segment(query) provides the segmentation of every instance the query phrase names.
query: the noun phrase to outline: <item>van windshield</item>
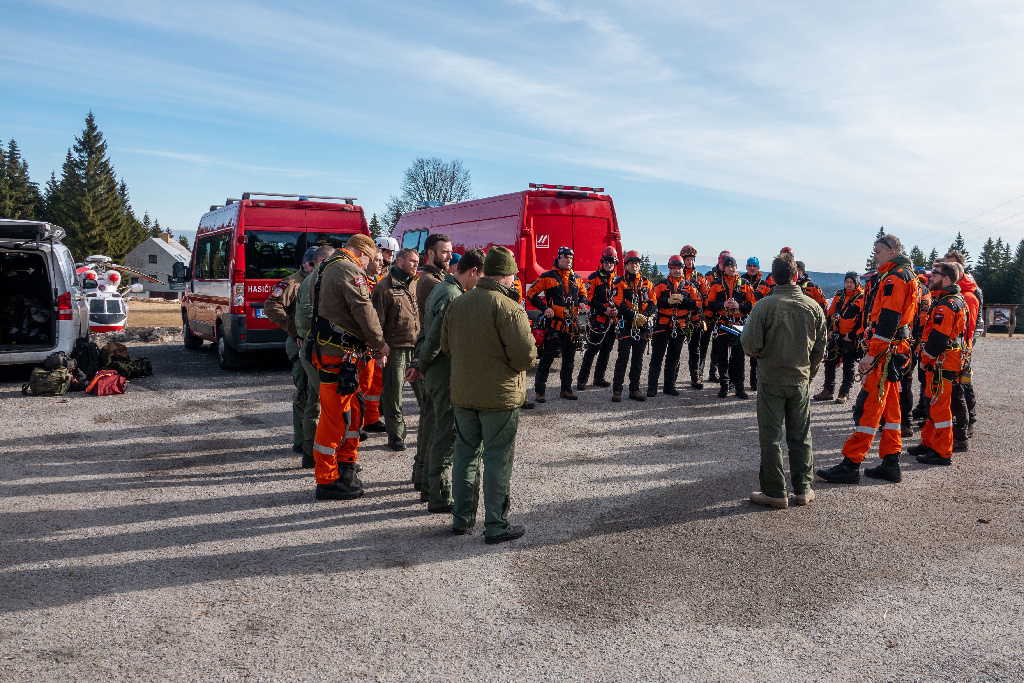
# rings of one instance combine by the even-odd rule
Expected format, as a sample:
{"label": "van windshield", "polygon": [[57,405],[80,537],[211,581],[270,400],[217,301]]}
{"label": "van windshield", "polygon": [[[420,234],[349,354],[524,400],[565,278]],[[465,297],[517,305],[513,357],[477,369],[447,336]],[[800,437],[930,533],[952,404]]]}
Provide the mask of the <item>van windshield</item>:
{"label": "van windshield", "polygon": [[318,232],[257,231],[246,231],[246,263],[245,274],[246,278],[263,279],[282,279],[298,270],[304,253],[310,246],[329,245],[339,248],[344,246],[351,234]]}

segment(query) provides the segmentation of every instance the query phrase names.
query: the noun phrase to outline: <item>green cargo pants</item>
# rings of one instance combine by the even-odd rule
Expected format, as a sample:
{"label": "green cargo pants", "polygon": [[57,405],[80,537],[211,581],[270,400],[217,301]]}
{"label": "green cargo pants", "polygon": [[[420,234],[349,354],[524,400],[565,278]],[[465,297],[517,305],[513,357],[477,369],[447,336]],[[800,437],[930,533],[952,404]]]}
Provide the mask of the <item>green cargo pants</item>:
{"label": "green cargo pants", "polygon": [[435,421],[433,404],[429,398],[424,378],[420,377],[417,381],[413,382],[412,386],[419,408],[419,424],[413,470],[413,481],[422,485],[425,492],[428,479],[426,473],[428,455]]}
{"label": "green cargo pants", "polygon": [[784,426],[794,493],[805,494],[810,490],[813,474],[813,459],[810,423],[809,388],[807,383],[797,386],[786,386],[772,385],[759,381],[757,399],[757,415],[761,456],[760,475],[761,491],[769,497],[786,498],[786,482],[781,447]]}
{"label": "green cargo pants", "polygon": [[307,397],[303,415],[303,457],[311,460],[315,457],[313,450],[314,439],[320,416],[320,402],[319,398],[320,386],[319,374],[315,367],[305,359],[305,354],[300,352],[300,361],[305,372],[307,380]]}
{"label": "green cargo pants", "polygon": [[388,359],[382,371],[382,390],[380,404],[380,412],[384,417],[387,434],[389,441],[398,440],[404,441],[407,433],[403,414],[402,401],[402,392],[404,385],[404,376],[412,359],[413,349],[409,347],[391,349]]}
{"label": "green cargo pants", "polygon": [[[435,362],[427,371],[423,378],[425,392],[423,398],[424,410],[421,411],[420,438],[425,443],[424,460],[424,488],[429,494],[428,509],[433,510],[443,508],[452,502],[451,471],[456,437],[454,411],[450,398],[450,365]],[[432,426],[425,423],[428,410],[431,414]]]}
{"label": "green cargo pants", "polygon": [[293,447],[298,449],[303,447],[304,439],[303,417],[307,399],[308,390],[306,373],[300,361],[298,346],[294,339],[290,336],[286,339],[285,348],[287,356],[292,365],[292,376],[295,389],[292,399]]}
{"label": "green cargo pants", "polygon": [[[504,533],[509,529],[508,514],[510,503],[510,481],[515,440],[519,417],[519,409],[496,411],[482,411],[454,406],[456,433],[452,474],[453,512],[453,529],[466,529],[475,523],[480,487],[482,478],[485,515],[485,537],[493,537]],[[481,462],[483,470],[481,478]]]}

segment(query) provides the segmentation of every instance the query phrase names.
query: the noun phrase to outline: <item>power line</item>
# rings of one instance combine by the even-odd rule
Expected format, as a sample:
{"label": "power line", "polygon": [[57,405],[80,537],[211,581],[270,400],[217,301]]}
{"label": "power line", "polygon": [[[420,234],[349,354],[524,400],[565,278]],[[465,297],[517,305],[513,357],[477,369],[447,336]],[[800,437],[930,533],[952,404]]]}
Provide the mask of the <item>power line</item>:
{"label": "power line", "polygon": [[1024,197],[1024,193],[1010,200],[977,215],[969,219],[960,222],[952,226],[927,235],[919,240],[922,241],[929,239],[933,237],[957,228],[962,225],[969,223],[979,218],[1020,199]]}

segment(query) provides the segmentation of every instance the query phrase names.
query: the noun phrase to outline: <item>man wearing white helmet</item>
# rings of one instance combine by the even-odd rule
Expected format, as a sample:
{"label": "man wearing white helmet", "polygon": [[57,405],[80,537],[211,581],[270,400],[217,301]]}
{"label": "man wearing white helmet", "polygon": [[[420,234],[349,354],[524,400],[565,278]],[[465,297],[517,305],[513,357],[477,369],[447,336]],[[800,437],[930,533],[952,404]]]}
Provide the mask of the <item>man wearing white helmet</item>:
{"label": "man wearing white helmet", "polygon": [[393,237],[378,237],[375,241],[376,246],[383,257],[384,263],[383,268],[381,272],[386,274],[392,265],[394,255],[399,249],[399,245],[397,239]]}

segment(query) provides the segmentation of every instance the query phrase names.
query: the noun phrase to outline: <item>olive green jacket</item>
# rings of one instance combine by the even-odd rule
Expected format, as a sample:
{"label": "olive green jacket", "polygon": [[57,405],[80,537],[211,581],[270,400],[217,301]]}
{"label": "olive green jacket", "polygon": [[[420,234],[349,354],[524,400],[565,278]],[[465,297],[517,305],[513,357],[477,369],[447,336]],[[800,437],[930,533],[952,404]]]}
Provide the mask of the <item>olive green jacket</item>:
{"label": "olive green jacket", "polygon": [[741,335],[741,342],[746,354],[758,357],[757,373],[759,382],[780,386],[797,386],[812,381],[823,358],[826,342],[826,328],[825,317],[820,305],[804,293],[799,286],[776,284],[770,295],[763,298],[754,305]]}
{"label": "olive green jacket", "polygon": [[418,368],[423,374],[429,370],[433,373],[439,370],[443,373],[450,374],[451,362],[448,356],[440,352],[441,333],[446,311],[451,302],[465,292],[454,274],[447,274],[443,280],[434,286],[426,300],[424,322],[417,341],[414,357],[418,359]]}
{"label": "olive green jacket", "polygon": [[299,338],[304,339],[310,331],[313,309],[312,302],[309,294],[309,290],[316,277],[306,277],[300,285],[295,303],[295,325]]}
{"label": "olive green jacket", "polygon": [[534,365],[537,355],[535,343],[526,313],[514,300],[512,290],[490,278],[482,277],[475,288],[456,298],[448,307],[441,329],[440,350],[451,358],[451,401],[458,407],[487,411],[518,409],[526,401],[526,386],[525,371]]}

